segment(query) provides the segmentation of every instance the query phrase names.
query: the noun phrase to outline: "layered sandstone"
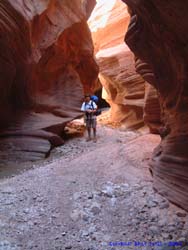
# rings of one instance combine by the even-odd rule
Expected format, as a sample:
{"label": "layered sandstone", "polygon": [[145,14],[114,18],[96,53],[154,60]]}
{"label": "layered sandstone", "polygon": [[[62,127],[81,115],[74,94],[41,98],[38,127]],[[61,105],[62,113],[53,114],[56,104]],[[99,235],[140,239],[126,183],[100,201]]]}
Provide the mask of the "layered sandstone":
{"label": "layered sandstone", "polygon": [[98,73],[98,67],[93,57],[93,46],[90,32],[87,24],[87,20],[96,1],[91,1],[73,0],[69,1],[63,0],[58,0],[38,1],[8,0],[0,2],[0,30],[1,34],[0,43],[0,114],[1,122],[0,126],[1,132],[0,148],[2,157],[6,158],[7,152],[14,157],[19,154],[19,159],[37,159],[46,155],[53,146],[62,144],[63,142],[60,136],[66,122],[80,116],[80,106],[82,97],[84,91],[91,91],[94,87]]}
{"label": "layered sandstone", "polygon": [[154,179],[154,187],[161,193],[165,195],[168,199],[184,208],[188,211],[188,200],[187,196],[188,188],[188,155],[187,151],[188,143],[188,74],[187,66],[188,50],[187,44],[188,42],[188,18],[187,13],[188,3],[184,1],[172,0],[173,1],[151,0],[136,1],[130,0],[124,0],[128,5],[130,9],[131,19],[130,25],[126,37],[127,43],[138,59],[136,64],[138,72],[151,84],[156,88],[160,97],[161,106],[163,111],[164,117],[163,139],[159,147],[155,150],[151,169]]}
{"label": "layered sandstone", "polygon": [[145,82],[135,71],[134,55],[124,43],[124,34],[129,22],[129,16],[126,5],[124,5],[121,1],[115,0],[111,1],[105,0],[99,0],[89,20],[89,25],[91,30],[95,48],[96,57],[100,70],[100,75],[99,77],[104,89],[105,94],[103,96],[111,106],[110,113],[112,122],[116,122],[124,124],[125,128],[130,129],[135,129],[143,126],[143,110],[144,104]]}
{"label": "layered sandstone", "polygon": [[163,113],[160,105],[158,93],[156,89],[151,85],[147,83],[145,85],[145,92],[144,111],[144,120],[145,124],[147,124],[149,128],[151,133],[157,134],[161,133],[161,128],[163,125]]}

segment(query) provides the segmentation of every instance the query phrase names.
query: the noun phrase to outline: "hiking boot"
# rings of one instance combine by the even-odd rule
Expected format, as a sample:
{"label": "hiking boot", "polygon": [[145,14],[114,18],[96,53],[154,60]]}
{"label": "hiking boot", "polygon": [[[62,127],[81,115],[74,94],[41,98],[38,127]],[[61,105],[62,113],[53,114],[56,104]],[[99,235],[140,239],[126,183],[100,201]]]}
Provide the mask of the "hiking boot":
{"label": "hiking boot", "polygon": [[86,140],[86,142],[91,141],[91,137],[88,137]]}
{"label": "hiking boot", "polygon": [[97,142],[97,138],[95,136],[93,139],[93,142],[97,143],[95,142]]}

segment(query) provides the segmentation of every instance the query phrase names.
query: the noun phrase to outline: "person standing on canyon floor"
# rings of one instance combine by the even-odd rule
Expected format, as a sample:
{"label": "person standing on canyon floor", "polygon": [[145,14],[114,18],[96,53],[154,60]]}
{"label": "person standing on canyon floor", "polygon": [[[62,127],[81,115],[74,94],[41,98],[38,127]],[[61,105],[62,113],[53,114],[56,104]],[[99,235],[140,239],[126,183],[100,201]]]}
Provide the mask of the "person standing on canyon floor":
{"label": "person standing on canyon floor", "polygon": [[91,100],[91,99],[90,95],[85,95],[85,101],[82,103],[81,110],[82,111],[84,112],[84,119],[85,121],[88,134],[88,139],[87,137],[86,141],[90,141],[91,139],[91,129],[93,129],[93,141],[96,142],[97,142],[96,133],[96,127],[97,123],[96,119],[96,115],[95,113],[97,109],[97,106],[95,102]]}

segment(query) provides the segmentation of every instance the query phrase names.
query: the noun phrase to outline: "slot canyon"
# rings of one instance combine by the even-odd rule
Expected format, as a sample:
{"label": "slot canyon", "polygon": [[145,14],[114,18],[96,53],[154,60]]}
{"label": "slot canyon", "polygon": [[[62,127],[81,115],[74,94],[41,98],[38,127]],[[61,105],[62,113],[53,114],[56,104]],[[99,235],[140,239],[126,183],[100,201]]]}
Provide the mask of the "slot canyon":
{"label": "slot canyon", "polygon": [[[46,250],[116,250],[120,249],[143,250],[188,250],[188,172],[188,154],[186,149],[188,142],[188,76],[187,61],[188,24],[186,17],[188,3],[176,0],[167,1],[157,0],[0,0],[0,187],[0,250],[27,250],[31,249]],[[102,114],[97,117],[97,140],[86,141],[87,132],[84,115],[80,108],[86,94],[99,96],[98,108],[102,110]]]}

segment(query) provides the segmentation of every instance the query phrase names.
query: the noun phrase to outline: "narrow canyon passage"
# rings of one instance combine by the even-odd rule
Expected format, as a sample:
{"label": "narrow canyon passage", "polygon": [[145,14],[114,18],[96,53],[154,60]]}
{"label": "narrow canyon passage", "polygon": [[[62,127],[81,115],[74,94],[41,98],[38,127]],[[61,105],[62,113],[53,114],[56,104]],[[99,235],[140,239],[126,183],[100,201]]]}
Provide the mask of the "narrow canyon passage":
{"label": "narrow canyon passage", "polygon": [[[173,205],[153,190],[152,185],[152,179],[148,167],[149,160],[153,149],[158,144],[160,139],[157,135],[151,135],[111,128],[103,125],[99,125],[97,146],[92,141],[87,143],[83,137],[72,138],[63,146],[56,149],[50,158],[43,162],[34,164],[34,168],[11,178],[0,180],[0,200],[1,204],[0,211],[0,250],[7,250],[37,249],[44,250],[63,250],[67,249],[82,250],[104,250],[135,249],[139,250],[152,249],[162,250],[173,249],[187,249],[186,240],[188,236],[188,218],[187,213]],[[173,248],[169,246],[174,242],[180,245]]]}
{"label": "narrow canyon passage", "polygon": [[[188,34],[188,22],[187,17],[188,2],[176,0],[166,1],[160,0],[0,0],[0,203],[0,250],[63,250],[67,249],[80,250],[188,250],[188,155],[187,151],[188,141]],[[68,139],[67,127],[81,119],[81,127],[85,129],[82,107],[85,94],[98,95],[97,105],[103,110],[102,115],[98,116],[97,135],[97,142],[92,141],[86,142],[86,134],[79,137],[73,136]]]}

